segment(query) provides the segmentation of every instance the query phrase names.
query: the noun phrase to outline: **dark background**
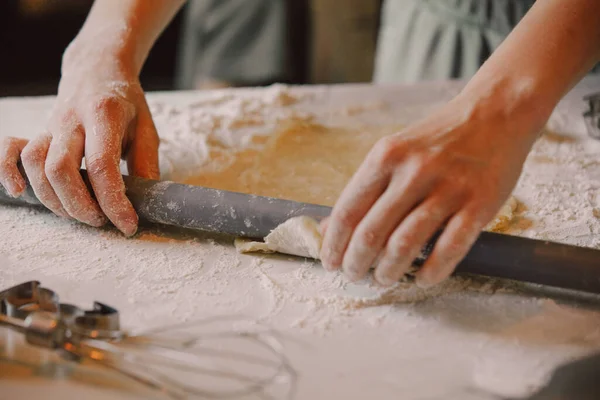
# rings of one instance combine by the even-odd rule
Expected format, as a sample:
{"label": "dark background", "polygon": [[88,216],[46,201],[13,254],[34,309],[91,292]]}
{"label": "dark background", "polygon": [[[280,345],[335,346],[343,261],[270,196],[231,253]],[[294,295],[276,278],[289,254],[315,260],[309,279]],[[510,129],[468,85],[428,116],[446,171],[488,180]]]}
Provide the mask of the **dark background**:
{"label": "dark background", "polygon": [[[289,2],[288,42],[290,79],[292,84],[317,83],[321,84],[371,81],[381,0],[279,0]],[[94,0],[0,0],[0,97],[49,95],[56,94],[60,76],[61,59],[64,50],[80,30]],[[182,29],[184,6],[155,44],[139,78],[145,91],[170,90],[175,88],[179,43]]]}
{"label": "dark background", "polygon": [[[22,96],[55,94],[60,77],[60,68],[63,51],[79,31],[94,0],[0,0],[0,96]],[[145,65],[140,78],[143,86],[146,90],[167,90],[173,88],[178,40],[181,27],[181,11],[156,43]]]}

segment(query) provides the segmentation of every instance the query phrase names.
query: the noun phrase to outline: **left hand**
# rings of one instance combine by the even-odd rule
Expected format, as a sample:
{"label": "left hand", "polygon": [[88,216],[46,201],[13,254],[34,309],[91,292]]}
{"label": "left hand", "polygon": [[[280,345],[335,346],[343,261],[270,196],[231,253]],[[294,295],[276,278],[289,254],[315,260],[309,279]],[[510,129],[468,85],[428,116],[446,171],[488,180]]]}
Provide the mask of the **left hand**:
{"label": "left hand", "polygon": [[339,198],[330,217],[321,225],[324,238],[321,256],[324,267],[329,270],[342,269],[349,278],[355,280],[363,278],[371,267],[375,268],[374,279],[386,287],[396,282],[407,272],[422,249],[438,230],[444,229],[431,255],[417,274],[417,283],[425,287],[439,283],[450,275],[472,246],[484,227],[494,216],[509,196],[519,176],[525,159],[541,126],[531,123],[511,113],[489,111],[503,108],[486,105],[481,107],[464,98],[456,98],[431,116],[399,133],[380,140],[370,152]]}

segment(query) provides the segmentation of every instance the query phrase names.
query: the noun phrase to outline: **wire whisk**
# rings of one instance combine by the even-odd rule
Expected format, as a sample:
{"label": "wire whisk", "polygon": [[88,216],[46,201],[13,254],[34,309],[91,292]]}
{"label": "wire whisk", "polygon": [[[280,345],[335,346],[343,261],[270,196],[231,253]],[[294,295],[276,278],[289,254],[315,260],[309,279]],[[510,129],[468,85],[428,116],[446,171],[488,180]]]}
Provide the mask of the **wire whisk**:
{"label": "wire whisk", "polygon": [[293,398],[296,377],[294,371],[286,357],[277,333],[250,320],[234,316],[211,317],[198,321],[149,330],[139,334],[130,334],[120,329],[118,310],[96,302],[92,310],[86,311],[69,304],[61,304],[53,291],[41,287],[38,281],[31,281],[0,292],[0,327],[7,327],[24,335],[26,342],[31,345],[54,350],[63,358],[74,362],[89,361],[118,373],[174,399],[267,399]]}

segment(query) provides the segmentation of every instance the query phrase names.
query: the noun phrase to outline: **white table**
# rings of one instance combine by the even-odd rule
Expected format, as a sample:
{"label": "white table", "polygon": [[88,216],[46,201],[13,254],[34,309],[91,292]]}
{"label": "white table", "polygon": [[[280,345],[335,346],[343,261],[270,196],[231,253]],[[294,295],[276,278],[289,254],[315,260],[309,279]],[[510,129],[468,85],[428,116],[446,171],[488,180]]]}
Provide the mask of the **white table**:
{"label": "white table", "polygon": [[[499,283],[473,283],[472,287],[459,280],[445,285],[445,294],[425,295],[415,289],[383,295],[366,283],[347,284],[340,275],[329,274],[313,262],[280,256],[264,257],[237,255],[230,243],[199,235],[190,238],[168,231],[144,230],[134,239],[125,239],[112,229],[96,230],[60,220],[46,213],[0,206],[0,289],[28,279],[37,279],[60,294],[62,300],[86,306],[96,299],[119,308],[125,327],[142,328],[195,319],[210,315],[240,313],[257,318],[298,341],[286,340],[286,351],[299,377],[297,399],[438,399],[489,399],[485,391],[507,396],[525,395],[543,383],[549,372],[561,362],[600,349],[600,299],[591,297],[588,302],[570,303],[508,290]],[[364,112],[351,121],[387,123],[411,121],[453,96],[462,84],[443,82],[404,87],[377,87],[366,85],[305,88],[296,90],[315,93],[316,97],[296,107],[306,110],[325,110],[378,101],[386,101],[394,112],[374,117]],[[66,380],[46,380],[35,376],[20,379],[0,380],[0,399],[32,398],[37,395],[46,399],[80,398],[136,399],[135,394]],[[42,129],[53,101],[52,97],[0,99],[0,135],[31,137]],[[542,237],[600,248],[598,225],[577,220],[560,226],[548,226],[543,211],[520,215],[531,224],[516,228],[521,235]],[[583,94],[600,89],[600,80],[587,79],[562,102],[551,122],[552,127],[575,138],[587,154],[600,154],[600,144],[585,138],[581,118]],[[544,188],[552,188],[555,182],[568,182],[574,174],[549,166],[546,170],[526,171],[525,182],[539,181]],[[149,93],[150,102],[179,107],[207,96],[198,92]],[[547,198],[520,185],[515,194],[532,210],[540,210]],[[586,189],[600,191],[600,166],[587,168]],[[322,112],[326,123],[348,123],[348,117]],[[544,189],[545,196],[561,195]],[[549,151],[562,151],[548,143]],[[8,364],[0,364],[0,370],[8,371]],[[600,194],[590,199],[600,204]],[[465,392],[472,387],[483,391]],[[164,260],[157,269],[156,259]],[[579,204],[566,198],[566,204]]]}

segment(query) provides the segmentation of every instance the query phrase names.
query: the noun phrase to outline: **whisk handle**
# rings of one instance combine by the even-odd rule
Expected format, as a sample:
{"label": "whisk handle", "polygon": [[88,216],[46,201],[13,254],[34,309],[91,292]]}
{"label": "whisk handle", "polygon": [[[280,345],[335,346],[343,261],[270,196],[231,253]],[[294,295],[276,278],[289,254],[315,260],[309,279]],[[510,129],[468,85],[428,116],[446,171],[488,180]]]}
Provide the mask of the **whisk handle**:
{"label": "whisk handle", "polygon": [[68,330],[64,324],[54,313],[43,311],[37,311],[29,314],[25,320],[5,315],[0,314],[0,326],[4,326],[25,335],[25,339],[30,344],[39,347],[54,349],[60,348],[66,343],[68,336]]}
{"label": "whisk handle", "polygon": [[20,319],[0,314],[0,327],[4,326],[9,328],[17,332],[25,334],[27,331],[27,327],[24,321]]}

